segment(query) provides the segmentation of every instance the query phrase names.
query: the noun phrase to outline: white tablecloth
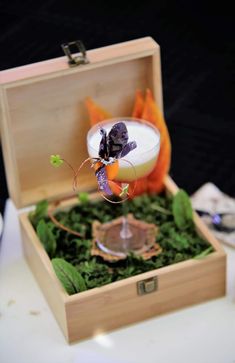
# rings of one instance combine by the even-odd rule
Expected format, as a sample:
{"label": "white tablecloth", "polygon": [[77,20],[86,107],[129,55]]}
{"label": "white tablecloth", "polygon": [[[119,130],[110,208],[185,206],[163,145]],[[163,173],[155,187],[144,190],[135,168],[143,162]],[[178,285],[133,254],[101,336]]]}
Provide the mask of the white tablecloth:
{"label": "white tablecloth", "polygon": [[235,249],[225,247],[228,257],[227,280],[227,293],[226,297],[218,299],[145,321],[102,336],[71,345],[67,344],[36,282],[23,257],[17,212],[12,202],[8,200],[6,207],[4,232],[1,244],[0,257],[0,363],[7,363],[92,363],[121,362],[142,363],[235,363]]}

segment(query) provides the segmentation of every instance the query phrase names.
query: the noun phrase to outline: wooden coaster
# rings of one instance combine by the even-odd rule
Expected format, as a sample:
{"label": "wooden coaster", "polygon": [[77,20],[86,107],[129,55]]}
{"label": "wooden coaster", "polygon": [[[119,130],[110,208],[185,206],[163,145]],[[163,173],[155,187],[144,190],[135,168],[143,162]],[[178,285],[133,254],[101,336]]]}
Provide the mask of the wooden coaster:
{"label": "wooden coaster", "polygon": [[120,217],[102,225],[99,221],[94,221],[92,227],[93,236],[91,254],[97,256],[101,256],[105,261],[114,262],[121,260],[126,259],[129,253],[131,252],[146,259],[148,259],[161,253],[161,247],[155,242],[158,229],[154,224],[150,224],[140,220],[135,219],[131,213],[126,217],[132,233],[132,236],[123,240],[120,236],[120,232],[122,225],[123,217]]}

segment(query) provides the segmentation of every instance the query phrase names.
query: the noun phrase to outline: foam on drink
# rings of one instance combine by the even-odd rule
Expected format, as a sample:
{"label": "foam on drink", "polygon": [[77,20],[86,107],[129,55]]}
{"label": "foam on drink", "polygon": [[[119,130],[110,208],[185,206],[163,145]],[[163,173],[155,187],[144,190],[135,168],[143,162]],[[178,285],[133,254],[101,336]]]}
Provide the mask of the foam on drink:
{"label": "foam on drink", "polygon": [[[152,170],[156,162],[159,150],[160,142],[160,138],[158,133],[152,127],[147,124],[137,122],[133,121],[129,121],[121,120],[126,124],[128,132],[129,137],[129,141],[136,141],[137,145],[137,148],[133,150],[127,155],[122,159],[119,160],[119,171],[116,180],[121,181],[126,181],[128,182],[140,178],[149,174]],[[91,157],[97,157],[101,138],[101,136],[98,129],[89,139],[88,144],[88,152]],[[101,125],[108,133],[111,129],[114,123],[113,123]],[[127,163],[130,162],[131,164]],[[131,163],[133,166],[132,168]]]}

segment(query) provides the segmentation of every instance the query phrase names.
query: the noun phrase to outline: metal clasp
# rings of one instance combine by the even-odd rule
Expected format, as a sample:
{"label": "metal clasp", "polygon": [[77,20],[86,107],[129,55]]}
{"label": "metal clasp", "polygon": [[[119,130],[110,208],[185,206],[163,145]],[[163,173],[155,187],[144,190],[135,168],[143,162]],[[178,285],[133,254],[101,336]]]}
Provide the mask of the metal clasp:
{"label": "metal clasp", "polygon": [[[89,63],[89,60],[87,59],[85,46],[81,40],[78,40],[67,43],[60,44],[65,54],[68,58],[68,63],[70,67],[74,67],[82,64],[86,64]],[[79,52],[79,54],[75,56],[71,53],[71,48],[74,47],[75,47],[75,53]]]}
{"label": "metal clasp", "polygon": [[157,281],[157,277],[153,277],[151,278],[137,282],[137,289],[138,295],[143,295],[157,291],[158,284]]}

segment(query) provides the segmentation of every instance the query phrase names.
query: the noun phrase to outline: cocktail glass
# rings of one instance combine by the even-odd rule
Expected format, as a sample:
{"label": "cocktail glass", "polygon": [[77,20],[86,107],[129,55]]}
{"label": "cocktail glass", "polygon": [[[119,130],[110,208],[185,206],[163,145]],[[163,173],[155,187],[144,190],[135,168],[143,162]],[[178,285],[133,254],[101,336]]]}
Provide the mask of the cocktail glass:
{"label": "cocktail glass", "polygon": [[[123,183],[124,185],[134,181],[138,184],[138,179],[148,176],[152,171],[156,163],[160,147],[160,136],[159,132],[155,126],[144,120],[136,118],[127,117],[123,118],[112,118],[94,125],[89,131],[87,135],[87,145],[89,156],[96,159],[98,156],[100,140],[101,140],[100,129],[101,127],[105,129],[107,133],[111,130],[112,126],[118,122],[124,122],[128,131],[129,141],[136,141],[137,145],[137,148],[133,150],[123,158],[119,159],[119,169],[115,181]],[[101,242],[107,250],[113,252],[114,255],[120,252],[128,253],[132,250],[131,246],[133,246],[136,239],[138,239],[138,246],[144,245],[146,236],[140,233],[128,223],[127,214],[127,202],[123,202],[123,215],[122,222],[117,231],[112,230],[112,233],[106,235],[106,240]]]}

